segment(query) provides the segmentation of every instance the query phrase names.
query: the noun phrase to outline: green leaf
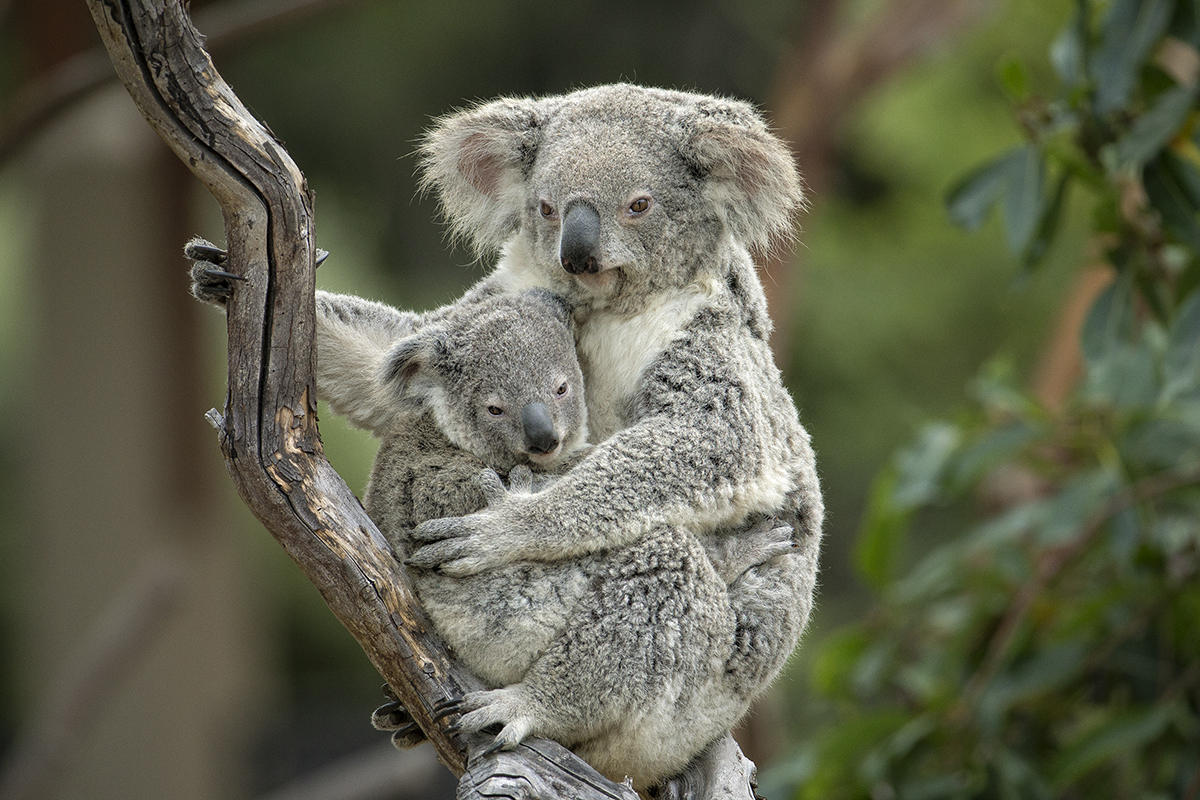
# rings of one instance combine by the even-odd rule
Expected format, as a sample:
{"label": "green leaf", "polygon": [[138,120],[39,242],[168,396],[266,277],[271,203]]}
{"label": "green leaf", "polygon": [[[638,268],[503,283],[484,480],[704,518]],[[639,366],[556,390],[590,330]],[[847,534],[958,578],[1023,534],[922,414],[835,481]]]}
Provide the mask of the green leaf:
{"label": "green leaf", "polygon": [[1049,500],[1046,518],[1038,534],[1038,542],[1043,545],[1054,546],[1071,540],[1080,533],[1089,519],[1102,503],[1117,488],[1118,480],[1108,469],[1099,468],[1072,477],[1059,493]]}
{"label": "green leaf", "polygon": [[1170,328],[1168,345],[1164,360],[1164,385],[1161,401],[1168,402],[1188,391],[1200,386],[1200,289],[1192,291],[1181,306]]}
{"label": "green leaf", "polygon": [[1197,86],[1177,86],[1161,94],[1152,108],[1136,120],[1129,130],[1115,145],[1119,164],[1140,167],[1157,156],[1164,147],[1177,133],[1194,110],[1197,93]]}
{"label": "green leaf", "polygon": [[997,676],[981,697],[978,710],[981,725],[990,735],[996,735],[1000,730],[1005,716],[1013,706],[1023,701],[1067,685],[1077,673],[1091,649],[1087,641],[1078,640],[1056,644],[1034,652],[1032,656]]}
{"label": "green leaf", "polygon": [[1145,469],[1164,469],[1183,463],[1195,461],[1200,454],[1200,428],[1193,420],[1157,417],[1140,424],[1129,431],[1122,454],[1128,461]]}
{"label": "green leaf", "polygon": [[1086,74],[1089,8],[1087,0],[1076,0],[1076,10],[1067,26],[1061,31],[1050,46],[1049,57],[1054,68],[1067,87],[1074,88],[1084,85],[1088,79]]}
{"label": "green leaf", "polygon": [[997,75],[1003,88],[1010,98],[1016,101],[1021,101],[1027,98],[1029,94],[1029,83],[1027,73],[1023,64],[1020,59],[1014,56],[1009,56],[1000,61],[997,66]]}
{"label": "green leaf", "polygon": [[871,643],[871,639],[866,631],[859,626],[850,625],[829,635],[821,642],[812,668],[811,677],[814,688],[825,696],[835,698],[850,698],[854,696],[852,678],[857,662]]}
{"label": "green leaf", "polygon": [[933,501],[941,494],[941,482],[949,460],[960,442],[961,434],[956,426],[942,421],[924,426],[913,444],[899,453],[896,459],[898,478],[892,500],[899,508],[915,508]]}
{"label": "green leaf", "polygon": [[1121,344],[1130,342],[1133,336],[1135,316],[1130,280],[1118,279],[1100,294],[1089,311],[1081,331],[1081,346],[1085,360],[1089,367],[1094,367],[1109,357]]}
{"label": "green leaf", "polygon": [[977,168],[957,183],[948,193],[946,201],[948,213],[953,223],[970,231],[978,229],[1005,190],[1012,168],[1010,163],[1022,157],[1023,148],[1016,148]]}
{"label": "green leaf", "polygon": [[1003,462],[1010,460],[1025,446],[1036,439],[1040,433],[1039,429],[1023,422],[1014,422],[988,431],[969,446],[962,449],[954,461],[952,475],[952,482],[955,488],[964,488],[979,480],[987,473]]}
{"label": "green leaf", "polygon": [[1008,163],[1009,168],[1003,200],[1003,210],[1008,244],[1011,252],[1019,255],[1025,253],[1043,216],[1045,205],[1045,161],[1039,149],[1033,145],[1027,145],[1018,151]]}
{"label": "green leaf", "polygon": [[1090,69],[1096,87],[1095,98],[1096,113],[1106,115],[1126,107],[1132,95],[1141,66],[1154,46],[1162,36],[1171,20],[1173,5],[1172,0],[1116,0],[1110,8],[1102,27],[1100,46],[1090,60]]}
{"label": "green leaf", "polygon": [[1200,172],[1192,164],[1164,151],[1155,161],[1147,164],[1143,172],[1143,180],[1147,196],[1154,208],[1159,211],[1167,228],[1181,241],[1196,250],[1200,250]]}
{"label": "green leaf", "polygon": [[1043,212],[1033,236],[1024,253],[1022,267],[1027,271],[1033,270],[1045,257],[1058,230],[1069,184],[1069,175],[1064,174],[1059,180],[1051,200]]}
{"label": "green leaf", "polygon": [[855,548],[855,564],[860,575],[870,585],[881,591],[892,577],[897,558],[906,539],[911,517],[911,508],[898,506],[894,501],[895,490],[899,479],[895,469],[885,469],[874,481],[869,497],[863,525]]}
{"label": "green leaf", "polygon": [[1178,712],[1177,707],[1173,706],[1159,706],[1127,712],[1116,716],[1084,734],[1064,748],[1052,767],[1052,782],[1057,790],[1062,791],[1089,772],[1123,753],[1135,751],[1162,735]]}

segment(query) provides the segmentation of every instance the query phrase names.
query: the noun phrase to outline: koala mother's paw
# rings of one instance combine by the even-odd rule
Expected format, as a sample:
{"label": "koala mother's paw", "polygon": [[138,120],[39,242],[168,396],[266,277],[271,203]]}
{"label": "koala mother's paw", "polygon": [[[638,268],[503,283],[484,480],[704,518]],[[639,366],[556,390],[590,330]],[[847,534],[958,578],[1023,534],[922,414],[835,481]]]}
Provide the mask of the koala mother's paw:
{"label": "koala mother's paw", "polygon": [[481,524],[473,515],[466,517],[454,517],[431,520],[417,527],[411,534],[419,547],[404,561],[405,565],[416,569],[431,570],[453,577],[464,577],[502,566],[509,561],[487,547],[490,543],[486,524]]}
{"label": "koala mother's paw", "polygon": [[407,749],[415,746],[426,739],[424,733],[388,685],[384,683],[383,692],[389,700],[374,711],[371,718],[372,726],[379,730],[391,733],[392,743],[399,749]]}
{"label": "koala mother's paw", "polygon": [[[223,307],[234,292],[237,282],[245,282],[247,278],[220,268],[228,259],[227,251],[200,237],[195,237],[184,245],[184,256],[194,262],[191,271],[191,293],[197,299],[203,302]],[[326,251],[317,249],[315,263],[318,267],[330,254]]]}
{"label": "koala mother's paw", "polygon": [[447,728],[447,732],[473,734],[498,724],[503,726],[491,744],[480,754],[486,756],[501,750],[511,750],[518,746],[534,730],[535,720],[531,702],[525,697],[520,684],[500,689],[474,692],[468,694],[454,706],[454,713],[463,714],[459,720]]}

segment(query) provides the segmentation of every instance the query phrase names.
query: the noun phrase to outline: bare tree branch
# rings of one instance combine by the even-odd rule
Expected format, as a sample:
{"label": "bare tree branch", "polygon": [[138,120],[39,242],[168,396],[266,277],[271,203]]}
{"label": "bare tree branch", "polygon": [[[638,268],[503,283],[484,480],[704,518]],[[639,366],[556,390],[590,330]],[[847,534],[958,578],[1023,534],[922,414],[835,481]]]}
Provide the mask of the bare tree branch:
{"label": "bare tree branch", "polygon": [[[4,165],[53,120],[80,101],[116,79],[107,54],[101,47],[76,54],[45,74],[34,77],[20,87],[0,123],[0,166]],[[237,46],[286,25],[294,24],[324,12],[364,0],[229,0],[200,10],[195,14],[200,27],[207,32],[207,48],[214,51]],[[6,0],[0,0],[0,22],[4,20]]]}

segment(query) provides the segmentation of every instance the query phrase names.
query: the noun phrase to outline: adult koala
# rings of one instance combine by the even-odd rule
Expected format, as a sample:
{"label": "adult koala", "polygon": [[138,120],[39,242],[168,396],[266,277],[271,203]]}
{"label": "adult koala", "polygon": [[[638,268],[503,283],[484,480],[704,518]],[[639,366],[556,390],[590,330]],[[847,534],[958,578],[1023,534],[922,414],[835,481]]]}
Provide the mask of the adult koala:
{"label": "adult koala", "polygon": [[[575,308],[577,350],[583,370],[593,449],[579,464],[540,493],[511,492],[474,515],[428,521],[417,527],[410,565],[461,577],[519,562],[557,562],[650,541],[664,530],[683,528],[716,548],[770,516],[794,527],[797,550],[754,567],[740,579],[744,599],[733,612],[728,658],[712,665],[709,699],[693,699],[687,718],[713,736],[732,725],[782,668],[807,622],[815,586],[822,511],[813,451],[771,357],[767,339],[772,327],[751,255],[788,236],[803,193],[791,156],[750,105],[708,96],[614,84],[541,99],[500,99],[439,119],[423,144],[424,185],[438,194],[453,232],[483,253],[502,252],[494,271],[452,307],[454,313],[495,294],[543,286],[567,298]],[[372,430],[385,404],[362,379],[392,342],[451,311],[411,314],[357,298],[318,292],[318,393],[335,411]],[[529,698],[504,697],[465,707],[464,730],[508,719]],[[669,630],[660,650],[648,651],[639,669],[670,671]]]}

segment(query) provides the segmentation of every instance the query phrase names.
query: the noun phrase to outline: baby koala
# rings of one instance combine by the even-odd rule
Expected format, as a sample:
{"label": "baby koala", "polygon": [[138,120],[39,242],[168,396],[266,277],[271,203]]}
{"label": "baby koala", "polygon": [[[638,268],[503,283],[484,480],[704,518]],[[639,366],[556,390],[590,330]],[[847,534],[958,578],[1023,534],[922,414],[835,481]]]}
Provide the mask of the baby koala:
{"label": "baby koala", "polygon": [[[513,747],[527,736],[550,737],[571,748],[615,781],[631,776],[637,786],[649,786],[677,772],[721,732],[712,722],[737,717],[710,706],[728,693],[707,685],[723,678],[719,665],[731,657],[736,627],[739,578],[751,568],[794,550],[790,527],[768,520],[748,532],[713,537],[706,548],[689,529],[665,525],[628,546],[558,561],[519,562],[465,577],[411,569],[414,589],[438,631],[467,667],[494,689],[470,694],[445,710],[464,714],[457,727],[468,732],[503,723],[493,749]],[[418,546],[411,529],[427,519],[472,513],[512,492],[532,492],[587,457],[584,392],[567,302],[546,289],[494,296],[399,339],[384,359],[377,376],[399,410],[386,428],[374,431],[382,440],[365,497],[364,505],[403,561]],[[376,711],[375,726],[397,731],[397,745],[415,745],[422,736],[397,704]],[[496,473],[510,478],[507,490]]]}
{"label": "baby koala", "polygon": [[[549,290],[535,289],[517,294],[495,296],[399,340],[385,357],[379,379],[400,410],[383,429],[374,431],[381,441],[363,504],[402,561],[416,548],[411,530],[426,520],[472,513],[486,507],[490,498],[507,493],[496,474],[510,477],[516,491],[538,489],[586,453],[587,416],[581,371],[575,355],[570,306]],[[434,571],[412,570],[410,574],[417,595],[440,633],[468,668],[493,687],[519,682],[533,661],[565,625],[584,589],[585,571],[579,562],[522,563],[460,579]]]}

